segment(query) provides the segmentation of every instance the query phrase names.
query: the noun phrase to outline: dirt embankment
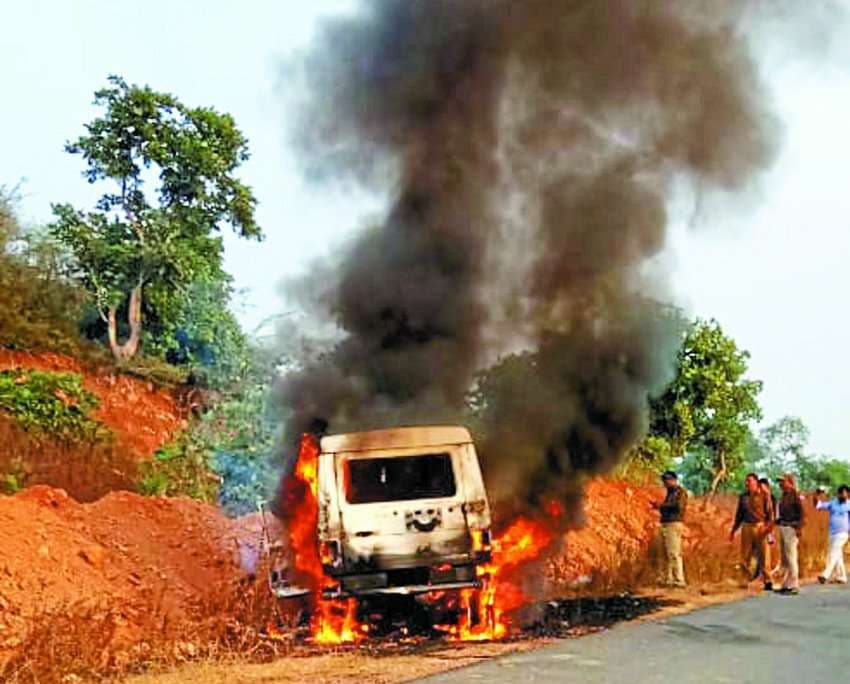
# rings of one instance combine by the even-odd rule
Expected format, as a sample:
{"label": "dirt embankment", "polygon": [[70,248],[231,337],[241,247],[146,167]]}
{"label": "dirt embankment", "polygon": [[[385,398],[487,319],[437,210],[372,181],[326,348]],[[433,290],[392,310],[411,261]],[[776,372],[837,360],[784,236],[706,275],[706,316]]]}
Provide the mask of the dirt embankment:
{"label": "dirt embankment", "polygon": [[112,435],[109,439],[92,442],[67,442],[25,432],[10,418],[0,412],[0,443],[4,447],[0,452],[0,476],[13,479],[17,486],[43,484],[63,488],[80,501],[94,501],[112,491],[124,489],[136,490],[139,478],[139,464],[172,439],[187,425],[187,410],[171,391],[135,377],[118,373],[111,367],[96,368],[84,366],[71,357],[49,353],[36,354],[0,349],[0,370],[36,370],[80,373],[85,389],[97,397],[99,404],[92,416],[107,427]]}
{"label": "dirt embankment", "polygon": [[[595,591],[611,591],[654,584],[662,566],[662,551],[658,534],[658,513],[650,504],[664,497],[663,487],[639,486],[625,482],[600,479],[589,482],[585,490],[584,527],[567,533],[563,554],[549,563],[550,578],[557,592],[584,588]],[[737,546],[727,542],[733,516],[733,501],[719,496],[713,503],[703,499],[691,499],[683,543],[688,579],[693,584],[712,584],[736,579]]]}
{"label": "dirt embankment", "polygon": [[151,643],[190,641],[219,626],[220,621],[240,613],[237,604],[246,595],[239,582],[246,578],[253,552],[239,541],[247,537],[245,524],[223,518],[215,508],[191,500],[146,498],[126,492],[114,492],[91,504],[78,504],[62,491],[38,485],[12,497],[0,498],[0,536],[4,541],[4,552],[0,562],[0,673],[3,660],[53,648],[66,656],[80,648],[80,658],[106,667],[143,658]]}
{"label": "dirt embankment", "polygon": [[82,376],[84,387],[98,398],[99,406],[92,414],[113,432],[119,445],[139,457],[149,457],[163,444],[171,440],[178,431],[186,426],[186,413],[171,392],[138,378],[117,373],[112,369],[92,370],[84,367],[72,357],[53,353],[35,353],[0,349],[0,370],[20,369],[78,373]]}
{"label": "dirt embankment", "polygon": [[583,583],[591,581],[602,569],[609,570],[645,552],[656,532],[658,515],[651,507],[650,502],[660,497],[659,489],[637,487],[624,482],[605,480],[594,480],[587,485],[584,503],[584,524],[582,528],[568,533],[566,539],[565,554],[554,563],[557,578],[566,583],[573,582]]}

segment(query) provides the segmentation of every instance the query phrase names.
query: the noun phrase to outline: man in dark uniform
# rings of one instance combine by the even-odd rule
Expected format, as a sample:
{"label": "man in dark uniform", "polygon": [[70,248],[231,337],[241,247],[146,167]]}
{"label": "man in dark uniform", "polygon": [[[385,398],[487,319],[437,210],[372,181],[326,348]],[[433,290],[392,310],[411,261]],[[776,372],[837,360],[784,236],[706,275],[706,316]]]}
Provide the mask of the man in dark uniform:
{"label": "man in dark uniform", "polygon": [[[750,473],[745,479],[746,490],[740,496],[733,526],[729,538],[732,542],[737,531],[741,528],[741,561],[742,567],[750,582],[761,576],[764,582],[764,590],[771,591],[773,587],[768,575],[764,573],[766,554],[767,536],[773,525],[773,515],[770,504],[770,500],[760,487],[757,475]],[[754,573],[751,569],[754,560],[756,566]]]}
{"label": "man in dark uniform", "polygon": [[684,518],[686,510],[688,496],[686,490],[679,485],[677,474],[672,471],[667,471],[662,474],[661,478],[666,490],[665,500],[652,502],[652,506],[659,510],[661,522],[661,533],[665,551],[666,565],[666,585],[671,586],[682,587],[686,586],[683,567],[682,548],[682,537],[684,529]]}
{"label": "man in dark uniform", "polygon": [[782,492],[777,504],[777,525],[781,550],[782,567],[784,575],[780,593],[788,595],[796,595],[799,591],[799,576],[798,545],[802,527],[805,519],[804,507],[796,487],[796,480],[793,474],[787,473],[779,479]]}

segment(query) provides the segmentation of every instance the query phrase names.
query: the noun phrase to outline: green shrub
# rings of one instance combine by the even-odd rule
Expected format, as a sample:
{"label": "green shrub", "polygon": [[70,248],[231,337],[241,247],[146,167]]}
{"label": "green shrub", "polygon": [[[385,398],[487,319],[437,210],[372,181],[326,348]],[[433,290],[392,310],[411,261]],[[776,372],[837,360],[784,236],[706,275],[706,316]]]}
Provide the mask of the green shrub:
{"label": "green shrub", "polygon": [[241,515],[256,510],[258,502],[266,500],[274,492],[278,476],[276,458],[278,416],[270,396],[270,379],[258,374],[243,385],[239,393],[228,397],[216,405],[214,410],[204,415],[200,429],[212,452],[211,466],[221,479],[219,495],[219,503],[228,514]]}
{"label": "green shrub", "polygon": [[209,449],[191,430],[182,434],[173,442],[158,450],[152,459],[140,465],[139,493],[149,496],[186,496],[210,503],[216,502],[219,480],[209,465]]}
{"label": "green shrub", "polygon": [[78,326],[82,309],[87,299],[85,291],[74,283],[73,266],[65,250],[41,230],[21,228],[14,212],[15,194],[0,186],[0,302],[0,347],[41,351],[50,351],[86,356],[89,350],[79,331]]}
{"label": "green shrub", "polygon": [[0,493],[8,495],[14,494],[22,490],[24,486],[23,480],[18,473],[12,472],[0,476]]}
{"label": "green shrub", "polygon": [[265,500],[274,489],[277,475],[274,457],[276,423],[273,408],[269,403],[269,381],[258,374],[237,393],[221,399],[209,410],[194,420],[187,431],[157,453],[152,461],[141,464],[140,492],[145,495],[174,496],[183,495],[210,502],[217,500],[228,514],[239,515],[256,510],[257,501]]}
{"label": "green shrub", "polygon": [[35,435],[70,441],[95,441],[107,438],[111,433],[101,423],[90,416],[90,412],[98,406],[97,398],[83,388],[81,375],[75,373],[38,371],[9,370],[0,372],[0,410],[10,416],[21,429]]}
{"label": "green shrub", "polygon": [[14,456],[6,462],[4,470],[0,474],[0,494],[11,495],[20,491],[27,486],[28,474],[23,460],[19,456]]}

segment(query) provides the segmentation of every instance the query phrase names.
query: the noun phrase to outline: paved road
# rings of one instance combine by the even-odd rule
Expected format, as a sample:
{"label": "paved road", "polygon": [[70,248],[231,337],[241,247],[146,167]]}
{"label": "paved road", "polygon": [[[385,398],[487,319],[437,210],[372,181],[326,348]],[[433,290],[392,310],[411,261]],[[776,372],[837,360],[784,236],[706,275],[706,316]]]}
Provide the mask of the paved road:
{"label": "paved road", "polygon": [[733,683],[807,684],[819,682],[845,681],[850,663],[850,588],[838,586],[806,587],[798,597],[760,595],[735,603],[712,607],[687,615],[636,624],[622,624],[606,632],[578,639],[563,641],[533,652],[515,655],[423,680],[429,684],[451,684],[483,682],[487,684],[522,682],[572,684],[622,683],[634,684],[669,683],[684,684]]}

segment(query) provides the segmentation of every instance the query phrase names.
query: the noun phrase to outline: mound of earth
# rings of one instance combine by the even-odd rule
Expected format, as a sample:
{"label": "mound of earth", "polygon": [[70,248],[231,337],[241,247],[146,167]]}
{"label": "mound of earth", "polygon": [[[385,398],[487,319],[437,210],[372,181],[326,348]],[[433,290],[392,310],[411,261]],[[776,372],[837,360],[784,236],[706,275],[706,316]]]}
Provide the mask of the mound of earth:
{"label": "mound of earth", "polygon": [[19,647],[41,637],[54,621],[57,629],[73,629],[84,635],[98,625],[105,659],[147,641],[186,639],[206,619],[226,619],[240,593],[239,583],[246,578],[255,552],[246,544],[258,534],[248,519],[237,523],[224,517],[213,507],[188,499],[148,498],[126,492],[114,492],[91,504],[79,504],[62,491],[44,486],[34,486],[12,497],[0,498],[0,536],[4,541],[4,552],[0,561],[0,661],[13,655]]}
{"label": "mound of earth", "polygon": [[94,371],[82,367],[78,361],[66,355],[51,353],[34,353],[0,349],[0,370],[20,369],[78,373],[82,376],[84,387],[98,398],[100,404],[92,416],[112,430],[119,445],[142,458],[150,456],[165,443],[171,440],[179,430],[186,426],[186,412],[170,392],[138,378],[116,373],[110,369]]}

